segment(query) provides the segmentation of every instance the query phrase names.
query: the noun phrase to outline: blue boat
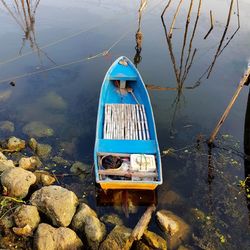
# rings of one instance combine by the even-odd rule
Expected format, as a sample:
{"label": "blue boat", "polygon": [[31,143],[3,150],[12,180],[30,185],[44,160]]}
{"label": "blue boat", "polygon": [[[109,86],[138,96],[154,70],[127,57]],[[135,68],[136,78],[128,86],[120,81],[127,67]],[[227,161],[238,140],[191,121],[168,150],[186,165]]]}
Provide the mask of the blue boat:
{"label": "blue boat", "polygon": [[104,190],[111,189],[137,189],[152,190],[162,183],[162,174],[161,159],[153,113],[148,93],[144,83],[138,71],[131,61],[123,56],[117,59],[111,66],[107,72],[102,85],[99,102],[96,131],[96,137],[94,153],[95,172],[96,180]]}

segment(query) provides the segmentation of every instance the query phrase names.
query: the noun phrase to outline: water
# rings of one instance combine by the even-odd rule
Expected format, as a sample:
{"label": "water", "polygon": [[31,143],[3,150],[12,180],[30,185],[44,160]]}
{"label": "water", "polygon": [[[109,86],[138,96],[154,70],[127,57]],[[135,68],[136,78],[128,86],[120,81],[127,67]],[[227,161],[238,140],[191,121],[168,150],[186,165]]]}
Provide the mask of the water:
{"label": "water", "polygon": [[[224,30],[229,9],[230,1],[221,0],[203,1],[199,21],[193,42],[192,51],[197,50],[194,60],[181,92],[153,90],[149,88],[149,92],[154,111],[161,152],[170,148],[177,150],[173,154],[163,157],[164,184],[156,190],[159,203],[158,208],[170,209],[185,219],[193,228],[194,237],[187,243],[195,249],[249,249],[249,216],[244,191],[237,184],[245,178],[243,151],[244,122],[248,93],[248,86],[243,89],[221,130],[216,144],[218,147],[212,149],[212,166],[209,167],[208,149],[203,142],[198,150],[196,144],[197,136],[201,135],[202,140],[208,137],[233,94],[239,81],[247,67],[249,59],[250,25],[248,19],[248,11],[250,4],[247,0],[240,1],[240,29],[217,60],[209,78],[203,77],[200,85],[192,89],[184,89],[193,85],[212,62]],[[54,146],[53,155],[61,154],[66,158],[73,161],[82,161],[91,165],[95,136],[95,125],[100,87],[106,71],[113,61],[120,55],[124,55],[133,60],[136,54],[135,34],[138,29],[138,11],[140,2],[124,1],[115,2],[111,1],[56,0],[52,1],[41,0],[34,15],[34,32],[25,36],[20,16],[13,9],[14,0],[5,1],[14,13],[16,20],[1,2],[0,7],[0,38],[1,42],[0,53],[0,83],[0,91],[10,96],[2,101],[0,108],[1,120],[9,120],[15,123],[15,135],[24,138],[28,138],[22,131],[23,126],[32,121],[41,121],[55,130],[54,137],[39,139]],[[167,1],[149,1],[142,14],[140,30],[143,34],[141,60],[137,66],[146,84],[164,87],[176,87],[177,83],[169,50],[160,16]],[[100,204],[95,200],[95,189],[92,178],[81,182],[78,177],[67,176],[60,181],[65,185],[75,190],[79,195],[85,194],[88,201],[101,214],[113,211],[113,207]],[[172,43],[176,64],[180,65],[182,47],[189,1],[183,1],[173,32]],[[110,52],[105,56],[90,59],[83,62],[41,73],[15,79],[15,88],[8,84],[17,76],[94,56],[111,48]],[[195,0],[192,11],[183,62],[184,68],[199,2]],[[167,190],[173,190],[183,197],[184,203],[172,205],[164,201]],[[237,10],[235,1],[230,24],[222,48],[237,28]],[[168,31],[179,0],[173,0],[164,18]],[[134,226],[145,208],[141,207],[137,213],[124,220],[127,225]],[[205,221],[199,221],[192,216],[191,208],[198,208],[206,214]],[[203,39],[210,27],[209,11],[213,10],[214,28],[206,40]],[[62,142],[72,150],[68,153],[62,152]],[[155,231],[161,233],[156,224],[152,222],[150,227]],[[56,169],[62,174],[68,169]],[[6,138],[6,134],[2,133],[0,138]],[[209,172],[211,184],[207,182]]]}

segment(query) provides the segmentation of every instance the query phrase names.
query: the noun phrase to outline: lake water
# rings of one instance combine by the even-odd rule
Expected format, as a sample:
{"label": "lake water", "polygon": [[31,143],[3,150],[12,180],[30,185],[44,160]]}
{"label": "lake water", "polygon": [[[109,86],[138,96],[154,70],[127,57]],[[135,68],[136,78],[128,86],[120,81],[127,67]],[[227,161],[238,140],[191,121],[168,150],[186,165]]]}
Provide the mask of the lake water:
{"label": "lake water", "polygon": [[[248,163],[244,161],[244,125],[249,87],[244,87],[222,128],[219,133],[210,158],[207,146],[203,141],[207,139],[230,100],[242,76],[247,68],[249,59],[250,29],[249,16],[250,2],[246,0],[239,1],[240,30],[229,40],[238,27],[237,4],[235,0],[227,32],[220,50],[228,43],[217,59],[208,79],[204,73],[212,62],[221,40],[227,20],[231,0],[218,0],[202,1],[198,23],[194,35],[188,63],[186,64],[191,38],[198,10],[198,0],[193,1],[187,33],[185,48],[183,49],[186,22],[190,1],[183,1],[174,26],[172,38],[172,52],[166,38],[161,18],[161,14],[168,1],[149,1],[142,12],[140,28],[138,21],[140,1],[82,0],[41,0],[36,7],[34,0],[31,9],[34,29],[27,32],[27,24],[20,6],[20,13],[15,6],[15,0],[0,1],[0,94],[5,92],[5,98],[0,99],[0,113],[2,121],[7,120],[15,123],[15,136],[28,139],[21,129],[29,122],[40,121],[54,129],[55,133],[53,137],[38,139],[39,142],[52,144],[54,156],[66,145],[71,149],[61,155],[72,161],[81,161],[91,166],[94,145],[97,108],[101,84],[108,68],[117,57],[124,55],[132,60],[137,59],[137,67],[147,85],[153,108],[161,151],[171,152],[162,158],[164,178],[164,184],[157,189],[158,209],[168,209],[179,215],[192,227],[193,235],[187,244],[194,249],[250,249],[249,214],[245,192],[238,184],[245,179]],[[100,204],[96,199],[94,179],[81,180],[77,177],[66,176],[59,181],[86,198],[91,205],[97,209],[100,215],[113,211],[113,207]],[[173,56],[178,72],[182,61],[182,72],[189,71],[180,91],[172,90],[164,90],[164,87],[178,87],[173,64]],[[169,31],[179,1],[172,0],[164,16],[166,26]],[[146,207],[140,207],[137,212],[124,219],[125,224],[133,227]],[[182,197],[182,201],[170,204],[168,190],[176,192]],[[136,51],[136,42],[135,35],[139,28],[143,35],[141,50]],[[205,40],[204,37],[210,28],[210,9],[214,20],[214,28]],[[153,220],[150,225],[150,229],[163,235]],[[195,219],[194,212],[199,210],[203,212],[204,219]],[[67,169],[55,169],[61,173],[69,173]],[[195,49],[193,63],[188,67]],[[1,133],[1,139],[8,135]],[[15,81],[14,87],[8,83]],[[197,137],[201,142],[197,147]],[[121,217],[125,216],[120,212]]]}

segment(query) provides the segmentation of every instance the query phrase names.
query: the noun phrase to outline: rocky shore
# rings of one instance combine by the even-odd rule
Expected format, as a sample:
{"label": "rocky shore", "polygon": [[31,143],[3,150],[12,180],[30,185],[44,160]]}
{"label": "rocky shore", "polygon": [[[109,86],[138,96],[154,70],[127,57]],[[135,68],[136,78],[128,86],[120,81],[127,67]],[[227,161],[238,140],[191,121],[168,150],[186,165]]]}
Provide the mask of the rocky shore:
{"label": "rocky shore", "polygon": [[[102,217],[95,211],[80,197],[75,193],[60,185],[55,174],[49,168],[47,172],[42,162],[49,157],[54,164],[62,164],[69,167],[71,173],[76,175],[83,179],[90,173],[90,167],[81,162],[73,162],[71,163],[60,156],[51,156],[52,146],[45,144],[40,144],[36,139],[31,138],[27,141],[15,137],[11,137],[1,143],[0,161],[1,189],[0,227],[1,231],[0,242],[1,248],[8,249],[36,249],[40,250],[69,249],[143,249],[191,249],[183,245],[188,242],[191,234],[191,228],[185,221],[175,214],[168,210],[163,209],[154,211],[151,220],[156,219],[162,232],[161,236],[153,232],[148,230],[148,224],[142,229],[142,234],[135,239],[129,248],[127,243],[134,231],[125,225],[122,218],[117,214],[107,214]],[[33,126],[26,126],[24,131],[33,135],[40,136],[51,135],[53,131],[43,127],[36,123],[35,128],[41,131],[36,135],[32,129]],[[172,193],[169,193],[170,204],[177,199],[180,203],[180,198]],[[150,218],[148,222],[150,225]]]}

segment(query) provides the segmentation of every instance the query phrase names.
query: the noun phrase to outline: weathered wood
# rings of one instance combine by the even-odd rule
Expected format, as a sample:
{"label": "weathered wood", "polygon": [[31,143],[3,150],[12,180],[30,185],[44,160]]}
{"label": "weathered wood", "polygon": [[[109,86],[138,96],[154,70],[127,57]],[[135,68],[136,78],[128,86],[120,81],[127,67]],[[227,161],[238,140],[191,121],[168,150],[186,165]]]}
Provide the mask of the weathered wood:
{"label": "weathered wood", "polygon": [[246,83],[250,81],[250,67],[249,67],[242,78],[231,100],[229,104],[218,122],[216,126],[212,132],[209,139],[208,143],[211,144],[212,144],[215,139],[216,136],[221,127],[228,115],[231,109],[240,93],[240,92]]}
{"label": "weathered wood", "polygon": [[147,228],[152,216],[152,214],[155,210],[156,208],[154,204],[151,205],[151,206],[147,208],[147,209],[143,215],[140,219],[137,224],[133,230],[124,247],[124,250],[128,250],[130,249],[132,245],[135,240],[140,240],[144,232]]}
{"label": "weathered wood", "polygon": [[140,172],[134,171],[127,171],[112,169],[107,169],[103,170],[98,170],[98,173],[101,175],[119,176],[132,177],[137,177],[141,178],[150,177],[157,177],[157,173],[153,172],[149,172],[141,171]]}
{"label": "weathered wood", "polygon": [[176,18],[179,12],[181,4],[182,4],[183,0],[180,0],[179,4],[178,5],[172,21],[169,33],[169,38],[172,38],[172,32],[175,24]]}

